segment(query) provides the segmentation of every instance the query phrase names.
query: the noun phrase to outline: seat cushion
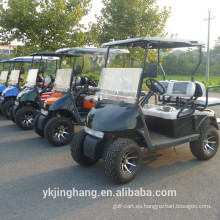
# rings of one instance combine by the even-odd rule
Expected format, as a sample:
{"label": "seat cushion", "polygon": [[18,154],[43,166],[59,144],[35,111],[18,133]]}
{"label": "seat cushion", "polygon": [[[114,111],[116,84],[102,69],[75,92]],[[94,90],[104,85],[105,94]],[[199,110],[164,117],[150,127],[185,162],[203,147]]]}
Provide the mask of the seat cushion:
{"label": "seat cushion", "polygon": [[[146,104],[143,108],[143,114],[147,116],[152,116],[161,118],[166,119],[173,120],[177,119],[177,116],[180,110],[181,109],[176,109],[175,107],[164,105],[158,105],[150,104]],[[189,110],[185,108],[183,112]]]}
{"label": "seat cushion", "polygon": [[[216,105],[220,104],[220,99],[218,98],[211,97],[209,98],[208,99],[208,105]],[[196,105],[206,106],[206,97],[199,97],[195,102]]]}

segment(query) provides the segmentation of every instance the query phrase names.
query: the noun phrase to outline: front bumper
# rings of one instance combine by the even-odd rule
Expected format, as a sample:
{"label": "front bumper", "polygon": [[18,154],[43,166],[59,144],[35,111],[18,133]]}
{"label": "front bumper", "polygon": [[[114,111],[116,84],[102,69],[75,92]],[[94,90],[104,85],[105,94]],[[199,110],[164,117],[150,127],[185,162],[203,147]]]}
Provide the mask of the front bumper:
{"label": "front bumper", "polygon": [[16,113],[19,108],[19,106],[15,105],[13,105],[13,109],[12,112],[14,118],[16,114]]}
{"label": "front bumper", "polygon": [[0,111],[2,108],[2,106],[4,102],[5,101],[0,99]]}
{"label": "front bumper", "polygon": [[43,130],[44,130],[44,128],[46,124],[49,119],[49,117],[42,114],[41,114],[37,122],[36,121],[38,129]]}
{"label": "front bumper", "polygon": [[101,159],[103,154],[104,146],[104,140],[102,139],[97,138],[88,134],[89,135],[86,135],[84,142],[84,150],[83,154],[87,157],[94,160],[97,159]]}

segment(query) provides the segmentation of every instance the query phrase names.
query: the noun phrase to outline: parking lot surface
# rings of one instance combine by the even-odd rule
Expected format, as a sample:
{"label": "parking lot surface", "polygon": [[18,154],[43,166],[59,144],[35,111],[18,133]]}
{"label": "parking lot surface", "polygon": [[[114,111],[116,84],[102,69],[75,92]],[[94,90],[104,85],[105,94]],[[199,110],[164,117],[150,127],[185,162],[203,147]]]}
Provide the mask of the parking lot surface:
{"label": "parking lot surface", "polygon": [[[188,144],[181,145],[174,148],[165,149],[154,152],[150,152],[144,151],[143,158],[143,165],[140,173],[133,181],[125,185],[117,185],[111,182],[104,173],[103,164],[102,160],[92,167],[84,167],[80,166],[73,161],[70,152],[70,145],[63,147],[53,147],[44,139],[36,135],[34,131],[23,131],[13,123],[0,115],[0,220],[13,219],[27,220],[60,219],[215,219],[220,220],[220,152],[217,152],[214,158],[208,161],[199,161],[191,154]],[[130,196],[116,194],[119,192],[140,192],[141,190],[152,192],[152,196],[148,195]],[[176,196],[158,196],[154,194],[158,190],[165,193],[175,189]],[[109,196],[99,195],[104,190],[110,190],[113,194]],[[220,118],[220,108],[215,106],[216,115]],[[59,196],[61,190],[68,192],[68,195]],[[83,128],[77,125],[76,132]],[[43,196],[45,191],[49,189],[47,196]],[[92,193],[85,196],[85,192]],[[71,194],[71,189],[75,194]]]}

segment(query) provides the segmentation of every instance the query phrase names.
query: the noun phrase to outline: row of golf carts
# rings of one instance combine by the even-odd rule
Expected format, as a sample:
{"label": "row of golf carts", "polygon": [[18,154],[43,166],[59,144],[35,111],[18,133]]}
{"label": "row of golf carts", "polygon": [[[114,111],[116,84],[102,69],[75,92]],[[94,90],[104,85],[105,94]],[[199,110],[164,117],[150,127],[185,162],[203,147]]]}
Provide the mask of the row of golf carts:
{"label": "row of golf carts", "polygon": [[[114,182],[122,184],[131,181],[141,168],[141,148],[145,148],[151,151],[174,146],[185,143],[189,143],[192,154],[200,160],[208,160],[216,154],[219,146],[219,133],[218,120],[210,106],[220,105],[220,99],[211,97],[209,91],[220,86],[206,88],[202,83],[194,80],[194,76],[201,62],[203,42],[175,39],[150,37],[148,38],[134,38],[102,44],[108,48],[74,48],[60,49],[53,53],[48,52],[31,54],[27,57],[20,57],[2,61],[2,63],[10,63],[10,69],[16,62],[21,64],[20,70],[9,69],[1,72],[0,80],[1,86],[0,109],[2,114],[13,121],[21,128],[27,130],[33,128],[38,135],[45,138],[52,144],[56,146],[66,145],[72,141],[71,152],[73,159],[80,164],[87,166],[95,164],[99,159],[103,159],[106,173]],[[166,80],[165,72],[161,64],[160,55],[160,49],[177,48],[183,47],[198,47],[198,64],[187,81]],[[84,57],[100,56],[105,55],[105,62],[97,85],[95,81],[83,73]],[[125,56],[129,54],[127,47],[133,47],[142,48],[144,57],[141,68],[126,68]],[[27,62],[38,65],[37,69],[29,69],[26,83],[23,87],[19,86],[22,72],[22,65]],[[48,61],[56,62],[56,73],[42,78],[38,77],[45,72],[41,64]],[[147,64],[148,51],[157,49],[158,62],[155,66]],[[71,68],[62,68],[62,62],[64,58],[73,59]],[[124,61],[120,69],[113,61],[112,57],[122,56]],[[74,128],[76,124],[86,126],[74,136]],[[154,79],[158,74],[159,69],[163,76],[162,82]],[[78,58],[82,61],[81,65],[76,65]]]}

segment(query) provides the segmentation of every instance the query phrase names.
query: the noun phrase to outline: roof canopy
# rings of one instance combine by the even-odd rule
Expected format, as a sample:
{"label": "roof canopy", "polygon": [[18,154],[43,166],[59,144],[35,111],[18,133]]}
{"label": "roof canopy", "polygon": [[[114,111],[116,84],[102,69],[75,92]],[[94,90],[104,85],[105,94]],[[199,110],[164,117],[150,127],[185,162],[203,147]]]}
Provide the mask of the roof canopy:
{"label": "roof canopy", "polygon": [[[89,56],[96,55],[100,56],[101,55],[105,55],[107,52],[107,48],[84,48],[74,47],[72,48],[66,48],[58,49],[56,52],[56,53],[72,55],[73,56]],[[129,51],[124,49],[110,49],[110,54],[120,54],[129,53]]]}
{"label": "roof canopy", "polygon": [[54,52],[38,52],[28,55],[31,56],[39,56],[54,57],[59,57],[63,55],[59,54],[58,54]]}
{"label": "roof canopy", "polygon": [[59,57],[55,57],[49,56],[51,57],[45,56],[25,56],[23,57],[16,57],[9,60],[9,62],[27,62],[31,61],[29,62],[39,61],[43,62],[44,61],[58,60],[60,59]]}
{"label": "roof canopy", "polygon": [[143,38],[132,38],[124,40],[115,41],[102,44],[102,46],[122,46],[135,47],[139,47],[146,48],[147,44],[149,44],[149,49],[168,48],[172,48],[189,47],[193,47],[205,45],[205,43],[200,41],[191,40],[168,38],[150,37],[147,37]]}

